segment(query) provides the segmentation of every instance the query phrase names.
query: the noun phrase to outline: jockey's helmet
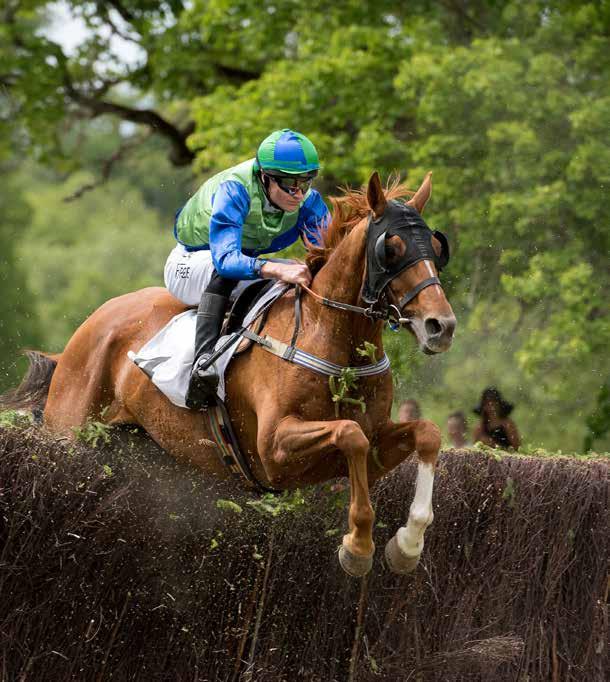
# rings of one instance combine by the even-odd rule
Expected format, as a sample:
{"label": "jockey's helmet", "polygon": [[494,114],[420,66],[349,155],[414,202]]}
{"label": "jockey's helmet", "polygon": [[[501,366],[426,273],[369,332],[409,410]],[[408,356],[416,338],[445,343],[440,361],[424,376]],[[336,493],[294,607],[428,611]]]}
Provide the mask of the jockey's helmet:
{"label": "jockey's helmet", "polygon": [[314,145],[306,136],[300,133],[286,128],[275,131],[262,141],[257,151],[255,168],[273,176],[292,175],[306,176],[312,178],[316,176],[320,167],[318,154]]}

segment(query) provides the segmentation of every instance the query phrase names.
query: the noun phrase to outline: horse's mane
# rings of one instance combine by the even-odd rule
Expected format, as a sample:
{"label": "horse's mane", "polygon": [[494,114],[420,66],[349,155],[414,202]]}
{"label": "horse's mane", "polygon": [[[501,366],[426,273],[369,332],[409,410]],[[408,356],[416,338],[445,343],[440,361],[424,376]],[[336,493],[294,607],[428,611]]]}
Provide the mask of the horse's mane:
{"label": "horse's mane", "polygon": [[[362,219],[366,217],[370,210],[368,202],[366,186],[356,190],[342,187],[343,195],[329,198],[332,205],[332,219],[327,229],[322,232],[321,245],[308,244],[308,252],[306,256],[306,262],[313,275],[325,264],[332,253],[342,241]],[[386,199],[390,200],[413,196],[414,192],[401,183],[397,176],[389,180],[384,192]]]}

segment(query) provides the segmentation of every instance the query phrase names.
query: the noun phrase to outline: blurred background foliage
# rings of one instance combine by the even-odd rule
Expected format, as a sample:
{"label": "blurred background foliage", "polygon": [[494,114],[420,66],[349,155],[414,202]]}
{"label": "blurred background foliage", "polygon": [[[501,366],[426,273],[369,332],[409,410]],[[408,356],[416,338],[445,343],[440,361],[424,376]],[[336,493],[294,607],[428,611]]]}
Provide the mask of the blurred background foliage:
{"label": "blurred background foliage", "polygon": [[56,2],[6,0],[0,15],[0,166],[2,170],[0,238],[0,386],[6,388],[18,376],[17,349],[28,345],[59,351],[77,325],[107,298],[144,286],[161,284],[165,257],[172,245],[173,214],[205,177],[253,155],[259,141],[275,128],[292,127],[309,135],[318,147],[324,168],[318,186],[325,196],[337,194],[339,185],[361,185],[376,168],[385,178],[397,171],[416,189],[426,170],[433,170],[434,192],[426,214],[429,224],[448,233],[454,256],[442,279],[460,321],[454,347],[444,356],[424,359],[406,334],[387,333],[386,342],[396,375],[396,399],[417,398],[426,416],[443,426],[450,410],[471,410],[485,385],[496,384],[516,406],[514,416],[527,444],[572,452],[587,447],[609,450],[608,392],[610,325],[608,315],[608,193],[610,178],[610,2],[455,0],[451,2],[367,0],[264,0],[255,4],[231,0]]}

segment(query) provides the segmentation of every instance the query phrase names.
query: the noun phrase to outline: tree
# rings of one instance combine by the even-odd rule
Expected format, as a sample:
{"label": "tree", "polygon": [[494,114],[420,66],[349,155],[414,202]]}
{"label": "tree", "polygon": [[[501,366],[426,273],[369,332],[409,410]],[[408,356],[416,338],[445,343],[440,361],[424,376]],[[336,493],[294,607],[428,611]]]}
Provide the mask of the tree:
{"label": "tree", "polygon": [[[186,105],[180,103],[194,93],[206,92],[223,83],[243,82],[259,75],[258,67],[242,64],[243,59],[234,60],[206,43],[205,36],[187,27],[189,13],[183,2],[176,0],[160,3],[143,0],[119,0],[111,2],[67,2],[72,17],[81,21],[88,31],[86,38],[72,56],[40,30],[48,20],[51,3],[40,0],[24,3],[17,0],[7,0],[0,25],[0,59],[3,65],[0,79],[5,91],[4,96],[11,99],[13,112],[19,116],[40,156],[45,160],[77,169],[78,159],[67,159],[60,131],[84,118],[95,118],[107,115],[136,125],[163,138],[168,146],[170,159],[176,166],[189,165],[194,156],[186,141],[193,128]],[[113,51],[117,41],[134,45],[140,56],[136,64],[120,64]],[[127,93],[134,92],[152,94],[156,108],[131,104]]]}
{"label": "tree", "polygon": [[171,212],[165,220],[152,206],[147,206],[139,188],[125,178],[116,178],[109,181],[105,191],[87,193],[78,201],[66,205],[62,198],[70,193],[72,188],[81,186],[90,180],[90,174],[76,174],[59,187],[53,183],[37,182],[36,173],[30,171],[29,178],[35,180],[26,193],[33,208],[30,226],[19,242],[17,253],[26,261],[36,260],[36,266],[28,269],[27,280],[36,302],[36,316],[45,332],[45,347],[60,352],[71,335],[87,316],[108,299],[147,286],[163,286],[163,265],[173,242]]}
{"label": "tree", "polygon": [[[1,82],[5,85],[11,115],[23,122],[28,149],[64,172],[101,166],[102,178],[140,146],[141,133],[163,142],[173,164],[191,165],[201,178],[249,156],[269,130],[287,126],[302,130],[315,140],[323,161],[322,191],[335,193],[337,185],[363,183],[372,170],[405,172],[414,187],[428,170],[434,170],[434,194],[426,218],[450,235],[454,257],[443,279],[460,316],[459,338],[485,349],[527,406],[544,404],[556,418],[579,419],[582,426],[609,371],[607,356],[610,326],[603,293],[609,284],[605,258],[609,245],[606,198],[610,175],[610,52],[610,3],[566,0],[498,3],[493,0],[400,3],[384,1],[265,0],[254,5],[230,0],[67,2],[74,16],[80,17],[91,33],[71,56],[41,32],[49,2],[8,0],[0,33]],[[135,123],[135,130],[118,130],[115,143],[102,154],[87,157],[79,136],[92,130],[89,119]],[[473,400],[452,357],[471,367],[467,348],[439,361],[441,383],[461,402]],[[417,366],[404,342],[388,341],[394,363],[416,382],[428,378],[429,366]],[[123,65],[110,57],[116,39],[136,44],[140,57],[136,64]],[[489,376],[495,365],[483,362]]]}
{"label": "tree", "polygon": [[33,299],[27,284],[25,269],[17,254],[17,247],[23,227],[29,220],[32,211],[22,195],[13,173],[14,164],[10,163],[8,151],[0,146],[0,170],[3,180],[0,186],[0,206],[2,206],[2,228],[0,232],[0,311],[0,392],[13,385],[20,372],[16,360],[21,349],[35,346],[39,338],[39,327],[36,319],[33,315]]}

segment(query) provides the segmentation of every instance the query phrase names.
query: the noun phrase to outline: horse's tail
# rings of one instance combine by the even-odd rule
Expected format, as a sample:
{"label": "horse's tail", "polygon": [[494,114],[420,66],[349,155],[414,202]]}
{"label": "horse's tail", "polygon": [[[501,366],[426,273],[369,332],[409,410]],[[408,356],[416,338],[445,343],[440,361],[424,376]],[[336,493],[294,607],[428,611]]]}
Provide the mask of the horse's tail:
{"label": "horse's tail", "polygon": [[51,380],[61,354],[46,354],[37,351],[27,350],[23,352],[29,360],[29,368],[19,386],[0,395],[0,410],[17,409],[31,410],[35,415],[40,416],[45,406]]}

